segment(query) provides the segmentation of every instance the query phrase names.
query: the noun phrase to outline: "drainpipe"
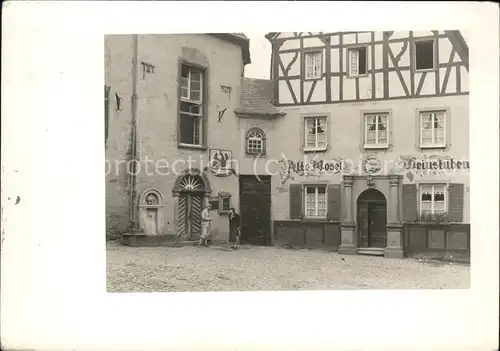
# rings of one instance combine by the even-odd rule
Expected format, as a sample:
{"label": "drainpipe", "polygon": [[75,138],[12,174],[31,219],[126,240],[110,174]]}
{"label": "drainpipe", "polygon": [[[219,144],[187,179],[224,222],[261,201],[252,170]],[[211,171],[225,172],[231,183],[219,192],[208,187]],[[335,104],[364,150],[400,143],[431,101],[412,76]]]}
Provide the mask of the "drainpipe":
{"label": "drainpipe", "polygon": [[129,169],[129,205],[130,223],[133,230],[139,229],[136,217],[136,205],[135,201],[137,192],[136,187],[136,175],[137,167],[136,163],[137,159],[137,86],[138,64],[137,65],[138,57],[138,34],[132,35],[133,45],[132,74],[132,86],[131,109],[132,126],[131,137],[131,155],[130,159],[131,163]]}

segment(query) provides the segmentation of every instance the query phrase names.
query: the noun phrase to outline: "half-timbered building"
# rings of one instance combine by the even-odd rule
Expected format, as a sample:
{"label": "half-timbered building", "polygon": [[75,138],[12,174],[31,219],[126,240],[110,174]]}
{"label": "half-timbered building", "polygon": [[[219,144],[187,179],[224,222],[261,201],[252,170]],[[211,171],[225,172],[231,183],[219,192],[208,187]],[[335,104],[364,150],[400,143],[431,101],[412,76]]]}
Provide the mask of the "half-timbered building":
{"label": "half-timbered building", "polygon": [[272,44],[271,71],[274,105],[286,113],[286,117],[275,121],[274,129],[281,132],[273,136],[278,139],[270,153],[280,159],[280,172],[273,176],[272,206],[275,243],[288,243],[300,246],[338,246],[339,253],[378,254],[388,257],[398,257],[422,250],[444,252],[468,253],[470,239],[469,218],[469,126],[468,47],[459,31],[430,30],[424,31],[347,32],[317,33],[307,32],[269,33],[266,37]]}

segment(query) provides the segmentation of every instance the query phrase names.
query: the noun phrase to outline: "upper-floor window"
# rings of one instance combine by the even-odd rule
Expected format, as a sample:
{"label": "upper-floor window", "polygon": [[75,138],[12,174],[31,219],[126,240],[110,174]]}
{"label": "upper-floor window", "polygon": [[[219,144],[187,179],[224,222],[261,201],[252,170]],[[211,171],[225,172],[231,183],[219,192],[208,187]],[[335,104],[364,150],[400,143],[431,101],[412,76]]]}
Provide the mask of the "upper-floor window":
{"label": "upper-floor window", "polygon": [[187,100],[197,102],[202,102],[202,87],[203,73],[201,70],[197,69],[184,65],[182,65],[181,80],[181,98]]}
{"label": "upper-floor window", "polygon": [[305,187],[305,216],[308,217],[317,217],[322,218],[326,217],[327,213],[327,196],[326,185],[309,185]]}
{"label": "upper-floor window", "polygon": [[420,184],[420,191],[421,194],[420,199],[420,214],[442,214],[446,212],[446,184]]}
{"label": "upper-floor window", "polygon": [[264,132],[257,128],[253,128],[248,131],[246,138],[246,153],[250,155],[264,155],[266,151],[265,148],[265,137]]}
{"label": "upper-floor window", "polygon": [[320,79],[322,75],[322,52],[320,51],[318,52],[313,52],[305,53],[305,79]]}
{"label": "upper-floor window", "polygon": [[348,76],[353,77],[361,76],[367,74],[367,47],[358,47],[356,48],[352,48],[348,50]]}
{"label": "upper-floor window", "polygon": [[415,68],[418,72],[418,70],[430,70],[434,69],[435,61],[435,40],[423,40],[421,41],[415,41]]}
{"label": "upper-floor window", "polygon": [[184,65],[181,66],[180,96],[180,129],[179,141],[181,145],[198,146],[203,146],[203,122],[204,117],[203,100],[203,84],[204,72],[205,71]]}
{"label": "upper-floor window", "polygon": [[424,112],[420,112],[419,118],[420,122],[420,148],[440,148],[446,146],[446,111],[426,111]]}
{"label": "upper-floor window", "polygon": [[324,150],[327,148],[327,119],[324,115],[323,117],[304,117],[305,131],[305,151]]}
{"label": "upper-floor window", "polygon": [[371,114],[364,114],[364,124],[365,135],[364,148],[384,148],[388,147],[389,118],[387,113],[383,113]]}

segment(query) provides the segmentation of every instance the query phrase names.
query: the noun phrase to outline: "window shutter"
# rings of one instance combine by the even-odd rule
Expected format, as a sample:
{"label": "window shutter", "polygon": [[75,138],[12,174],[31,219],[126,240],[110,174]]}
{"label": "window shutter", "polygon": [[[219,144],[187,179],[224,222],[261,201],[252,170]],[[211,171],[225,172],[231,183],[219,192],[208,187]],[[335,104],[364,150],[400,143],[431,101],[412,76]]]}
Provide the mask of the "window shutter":
{"label": "window shutter", "polygon": [[290,184],[289,188],[290,208],[290,219],[301,219],[302,217],[302,185],[300,184]]}
{"label": "window shutter", "polygon": [[300,119],[301,126],[300,124],[300,152],[303,153],[305,149],[305,140],[306,136],[305,132],[306,124],[306,118],[302,117]]}
{"label": "window shutter", "polygon": [[464,184],[449,184],[448,203],[448,220],[451,222],[463,222],[464,193]]}
{"label": "window shutter", "polygon": [[328,187],[328,206],[327,219],[330,220],[341,221],[341,189],[340,184],[329,184]]}
{"label": "window shutter", "polygon": [[417,204],[418,200],[417,195],[417,188],[416,184],[403,184],[403,221],[409,222],[413,222],[417,220]]}

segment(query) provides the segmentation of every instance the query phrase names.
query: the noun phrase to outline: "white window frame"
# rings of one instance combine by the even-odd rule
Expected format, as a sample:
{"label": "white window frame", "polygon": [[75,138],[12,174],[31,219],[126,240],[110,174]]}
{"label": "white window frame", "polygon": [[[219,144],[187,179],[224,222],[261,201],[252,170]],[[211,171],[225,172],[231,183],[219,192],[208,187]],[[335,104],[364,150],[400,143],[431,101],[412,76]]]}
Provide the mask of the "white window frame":
{"label": "white window frame", "polygon": [[[304,116],[303,120],[304,122],[304,151],[323,151],[327,150],[328,144],[328,128],[329,128],[328,124],[329,122],[327,116],[323,116],[319,115],[321,116]],[[318,146],[318,142],[317,135],[319,134],[316,134],[316,139],[315,144],[317,144],[313,147],[309,147],[308,144],[308,121],[311,120],[315,120],[317,119],[324,120],[324,126],[325,142],[324,146]]]}
{"label": "white window frame", "polygon": [[[311,80],[322,79],[323,53],[322,51],[315,51],[313,52],[308,52],[304,53],[304,66],[305,72],[304,72],[306,81],[307,80]],[[308,72],[309,62],[308,58],[311,57],[312,61],[312,76],[308,76]],[[315,56],[319,56],[319,63],[317,61]],[[319,67],[316,67],[316,64],[320,64],[319,65]]]}
{"label": "white window frame", "polygon": [[[362,77],[368,75],[368,47],[366,46],[360,46],[356,47],[348,48],[347,53],[348,73],[348,77]],[[359,71],[360,64],[359,63],[360,48],[365,48],[365,73],[360,74]],[[356,61],[357,72],[355,75],[352,71],[352,58],[351,54],[352,50],[357,52]]]}
{"label": "white window frame", "polygon": [[[187,65],[183,65],[182,64],[181,69],[186,68],[188,69],[188,77],[186,78],[182,76],[182,72],[181,75],[181,83],[180,81],[181,87],[181,100],[193,103],[197,103],[202,104],[203,100],[203,86],[204,72],[203,70],[194,68]],[[199,72],[200,74],[200,98],[199,100],[195,100],[191,98],[191,76],[193,71]],[[188,83],[187,87],[188,95],[187,97],[183,96],[182,95],[182,80],[187,79],[187,83]]]}
{"label": "white window frame", "polygon": [[[264,142],[265,144],[265,138],[264,133],[257,129],[250,129],[248,132],[246,139],[246,153],[249,155],[261,155],[265,153],[265,147]],[[250,140],[259,140],[261,144],[261,148],[259,152],[256,152],[250,151]],[[256,133],[260,135],[260,139],[259,137],[253,137],[251,134]]]}
{"label": "white window frame", "polygon": [[[183,110],[179,108],[179,122],[180,124],[183,117],[183,115],[197,117],[199,122],[198,127],[199,139],[199,143],[195,144],[191,144],[187,143],[179,142],[179,146],[197,147],[201,148],[204,147],[204,139],[203,130],[204,126],[203,93],[204,76],[205,72],[204,70],[195,68],[185,64],[181,64],[181,69],[188,69],[188,77],[186,78],[182,76],[182,70],[181,72],[180,93],[180,97],[181,103],[183,102],[195,105],[199,108],[199,113],[181,111]],[[196,71],[200,73],[200,100],[195,100],[191,99],[191,77],[192,71]],[[187,78],[187,83],[188,97],[182,96],[182,80]],[[195,140],[196,131],[193,129],[193,140]],[[178,138],[182,138],[181,134]]]}
{"label": "white window frame", "polygon": [[[447,122],[448,114],[446,110],[421,110],[418,117],[419,119],[419,130],[420,138],[419,142],[420,148],[424,149],[433,148],[445,148],[447,141]],[[433,116],[432,127],[432,144],[423,144],[423,119],[424,115],[427,115],[430,114]],[[442,143],[435,143],[435,134],[434,119],[436,118],[436,114],[442,114],[444,118],[443,119],[444,130],[443,141]]]}
{"label": "white window frame", "polygon": [[448,184],[445,182],[432,182],[428,183],[419,183],[419,214],[422,215],[424,214],[422,203],[423,187],[432,187],[431,199],[431,209],[430,214],[435,214],[434,207],[434,199],[435,187],[442,187],[443,189],[444,198],[443,200],[444,204],[443,209],[443,213],[447,213],[448,209],[448,193],[447,195]]}
{"label": "white window frame", "polygon": [[[389,142],[390,134],[390,115],[388,112],[376,113],[367,113],[369,112],[363,114],[364,132],[364,149],[372,149],[389,148],[390,140]],[[382,116],[386,116],[387,125],[386,129],[387,135],[387,140],[385,144],[378,143],[379,134],[378,123],[378,119]],[[368,120],[375,116],[377,117],[376,130],[376,144],[368,144]]]}
{"label": "white window frame", "polygon": [[[328,213],[328,186],[324,184],[308,184],[303,186],[304,192],[304,198],[303,202],[304,210],[304,216],[307,218],[313,218],[322,219],[327,217]],[[308,201],[307,200],[307,192],[308,188],[314,188],[315,190],[315,204],[314,202],[315,207],[314,209],[315,211],[315,215],[308,215],[307,212],[308,207],[307,206]],[[325,192],[325,215],[319,215],[319,188],[324,188]]]}
{"label": "white window frame", "polygon": [[[436,63],[437,65],[436,58],[436,39],[424,39],[418,40],[418,39],[414,41],[414,53],[413,57],[414,63],[414,71],[417,72],[425,72],[432,71],[436,70]],[[418,69],[417,66],[417,45],[418,43],[427,42],[431,42],[432,40],[433,46],[433,64],[432,68],[428,68]]]}

